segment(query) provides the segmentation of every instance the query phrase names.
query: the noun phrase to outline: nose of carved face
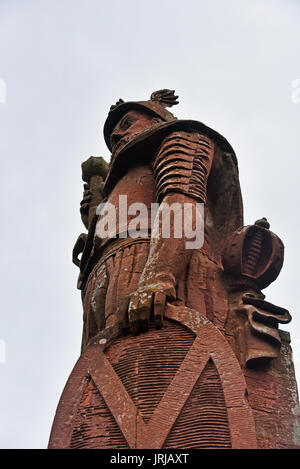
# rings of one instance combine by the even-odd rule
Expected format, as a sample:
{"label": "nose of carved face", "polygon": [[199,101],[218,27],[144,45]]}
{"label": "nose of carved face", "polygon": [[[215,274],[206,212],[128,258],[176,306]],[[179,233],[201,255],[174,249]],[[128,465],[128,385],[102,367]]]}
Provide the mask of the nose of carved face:
{"label": "nose of carved face", "polygon": [[112,147],[115,147],[118,143],[122,137],[124,135],[120,133],[113,133],[111,136],[111,143]]}
{"label": "nose of carved face", "polygon": [[120,151],[121,149],[134,135],[132,135],[128,132],[114,132],[111,136],[111,147],[113,152]]}
{"label": "nose of carved face", "polygon": [[135,122],[130,115],[128,117],[127,114],[115,128],[110,138],[111,142],[112,151],[114,151],[118,148],[124,145],[128,140],[131,132],[131,128]]}
{"label": "nose of carved face", "polygon": [[125,114],[125,115],[115,127],[112,133],[110,138],[112,151],[115,153],[116,151],[119,152],[123,148],[125,144],[132,140],[135,136],[141,133],[158,121],[161,120],[154,117],[141,112],[133,110]]}

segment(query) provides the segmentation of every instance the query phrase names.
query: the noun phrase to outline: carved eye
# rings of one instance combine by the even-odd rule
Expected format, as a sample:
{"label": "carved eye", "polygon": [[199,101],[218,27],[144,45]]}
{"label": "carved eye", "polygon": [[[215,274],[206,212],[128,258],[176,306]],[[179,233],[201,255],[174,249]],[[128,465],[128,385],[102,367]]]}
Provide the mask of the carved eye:
{"label": "carved eye", "polygon": [[126,117],[122,120],[120,124],[120,128],[121,130],[125,130],[129,128],[133,123],[135,121],[130,117],[128,116]]}

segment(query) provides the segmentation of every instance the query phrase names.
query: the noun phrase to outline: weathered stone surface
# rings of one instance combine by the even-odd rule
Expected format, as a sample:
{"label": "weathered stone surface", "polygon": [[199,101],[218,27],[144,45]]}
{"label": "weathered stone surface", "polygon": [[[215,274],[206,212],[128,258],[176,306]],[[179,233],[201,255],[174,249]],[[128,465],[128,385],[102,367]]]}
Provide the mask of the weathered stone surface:
{"label": "weathered stone surface", "polygon": [[170,306],[167,310],[163,328],[159,330],[153,329],[136,337],[131,335],[117,339],[103,353],[101,345],[90,345],[83,354],[72,373],[61,398],[50,441],[50,448],[111,448],[115,445],[120,448],[174,448],[253,448],[257,446],[253,415],[246,398],[246,383],[237,360],[225,338],[211,322],[194,310]]}
{"label": "weathered stone surface", "polygon": [[[243,210],[236,157],[232,148],[225,138],[199,121],[177,120],[165,107],[177,104],[177,98],[171,90],[161,90],[152,94],[150,101],[128,102],[120,100],[112,107],[104,127],[105,140],[112,153],[108,169],[102,157],[91,157],[83,164],[84,196],[81,206],[81,215],[88,232],[79,237],[73,251],[73,262],[80,267],[78,286],[82,291],[84,318],[82,353],[70,376],[59,402],[48,448],[197,448],[300,448],[299,403],[288,334],[278,330],[278,324],[287,324],[292,319],[288,311],[267,301],[261,290],[278,277],[283,261],[283,244],[264,218],[249,226],[243,227]],[[199,203],[204,205],[204,243],[188,245],[192,238],[184,230],[180,237],[175,235],[177,215],[181,208],[189,205],[191,227],[197,240],[201,231],[198,225]],[[170,219],[170,234],[164,237],[162,225],[164,205],[176,207]],[[138,215],[132,208],[138,203],[146,207]],[[155,202],[159,211],[152,219],[150,210]],[[141,229],[137,238],[131,229],[135,223]]]}

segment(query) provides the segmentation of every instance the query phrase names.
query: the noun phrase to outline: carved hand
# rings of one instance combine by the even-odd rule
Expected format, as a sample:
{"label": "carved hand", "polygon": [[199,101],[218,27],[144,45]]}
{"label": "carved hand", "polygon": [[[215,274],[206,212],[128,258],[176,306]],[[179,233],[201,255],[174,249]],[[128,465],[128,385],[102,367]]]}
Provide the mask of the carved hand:
{"label": "carved hand", "polygon": [[101,157],[94,157],[92,156],[82,163],[82,178],[85,183],[84,186],[84,192],[80,210],[82,221],[88,230],[95,213],[97,207],[103,198],[103,182],[107,174],[108,168],[107,162]]}
{"label": "carved hand", "polygon": [[176,297],[174,285],[172,281],[158,281],[153,280],[153,281],[140,286],[135,293],[131,296],[128,309],[128,318],[130,331],[136,334],[147,331],[149,327],[150,319],[153,318],[154,323],[157,328],[161,328],[164,314],[166,301],[173,301]]}
{"label": "carved hand", "polygon": [[92,197],[88,182],[87,184],[86,182],[84,185],[83,199],[80,203],[80,209],[81,215],[85,215],[88,211],[90,202]]}
{"label": "carved hand", "polygon": [[88,183],[85,183],[84,186],[83,198],[80,203],[80,211],[82,220],[85,226],[88,228],[89,210],[91,206],[96,206],[100,203],[103,198],[102,190],[103,188],[103,183],[101,183],[97,186],[94,186],[92,189]]}

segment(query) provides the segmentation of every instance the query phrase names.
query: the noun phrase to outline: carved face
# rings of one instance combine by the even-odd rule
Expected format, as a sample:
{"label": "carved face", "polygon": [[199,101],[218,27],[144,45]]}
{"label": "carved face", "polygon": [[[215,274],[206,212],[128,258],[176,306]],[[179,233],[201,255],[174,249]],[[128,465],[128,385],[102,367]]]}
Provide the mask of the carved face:
{"label": "carved face", "polygon": [[113,153],[119,152],[125,145],[137,135],[141,133],[156,123],[162,121],[158,118],[136,110],[131,110],[127,112],[115,126],[110,138],[111,140],[111,147]]}

